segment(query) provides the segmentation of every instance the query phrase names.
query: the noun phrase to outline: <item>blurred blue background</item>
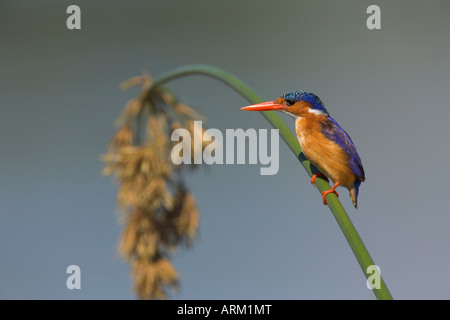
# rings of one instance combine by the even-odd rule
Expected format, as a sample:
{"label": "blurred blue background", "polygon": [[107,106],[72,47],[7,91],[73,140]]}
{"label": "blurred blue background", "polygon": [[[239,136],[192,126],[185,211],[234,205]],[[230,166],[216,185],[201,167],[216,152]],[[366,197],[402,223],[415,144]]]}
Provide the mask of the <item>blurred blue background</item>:
{"label": "blurred blue background", "polygon": [[[266,100],[293,90],[311,90],[323,100],[332,117],[338,121],[354,139],[366,171],[366,182],[361,186],[358,210],[353,209],[346,189],[341,189],[341,198],[395,299],[450,299],[450,264],[449,165],[450,3],[446,1],[214,1],[4,1],[0,1],[0,299],[134,299],[128,267],[115,252],[120,229],[115,201],[117,184],[101,175],[102,164],[100,158],[116,128],[112,124],[128,100],[137,94],[137,90],[119,91],[118,84],[146,69],[154,76],[187,63],[206,63],[225,69],[249,84]],[[181,279],[181,290],[171,296],[176,299],[374,299],[360,268],[334,218],[291,151],[280,140],[280,168],[277,176],[259,176],[260,165],[214,165],[187,177],[201,211],[199,235],[192,249],[178,251],[173,258]],[[247,102],[219,82],[197,76],[178,80],[170,84],[182,101],[195,107],[209,119],[205,125],[223,130],[237,128],[271,128],[260,114],[239,111]],[[71,3],[81,6],[82,30],[68,31],[66,9]],[[73,263],[81,266],[81,290],[66,289],[66,268]],[[381,7],[381,30],[366,29],[366,8],[373,3]],[[295,123],[287,115],[280,115],[292,129]]]}

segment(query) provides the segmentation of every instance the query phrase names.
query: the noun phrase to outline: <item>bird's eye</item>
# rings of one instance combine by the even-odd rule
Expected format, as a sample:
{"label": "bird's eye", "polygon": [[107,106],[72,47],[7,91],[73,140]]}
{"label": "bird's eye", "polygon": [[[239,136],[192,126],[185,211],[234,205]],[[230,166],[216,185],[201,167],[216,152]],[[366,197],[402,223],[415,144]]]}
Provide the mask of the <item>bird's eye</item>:
{"label": "bird's eye", "polygon": [[286,104],[289,106],[291,106],[296,103],[295,102],[293,99],[286,99]]}

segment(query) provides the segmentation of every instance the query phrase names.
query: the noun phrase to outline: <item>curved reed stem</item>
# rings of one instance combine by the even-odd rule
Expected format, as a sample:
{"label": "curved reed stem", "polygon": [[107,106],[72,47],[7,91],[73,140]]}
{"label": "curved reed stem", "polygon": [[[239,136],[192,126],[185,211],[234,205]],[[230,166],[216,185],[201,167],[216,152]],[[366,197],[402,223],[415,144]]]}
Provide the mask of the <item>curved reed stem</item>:
{"label": "curved reed stem", "polygon": [[[150,91],[154,88],[174,79],[189,75],[197,74],[209,76],[219,80],[223,82],[249,101],[250,103],[255,104],[264,101],[252,89],[240,80],[232,75],[218,68],[212,66],[199,64],[201,65],[189,65],[180,67],[163,74],[155,79]],[[369,266],[375,265],[363,242],[345,210],[339,200],[333,193],[327,199],[328,206],[335,218],[346,238],[356,258],[359,263],[366,278],[373,274],[366,274]],[[263,111],[262,114],[270,123],[274,128],[279,129],[280,135],[295,155],[298,158],[310,177],[318,170],[306,159],[296,138],[292,133],[289,128],[278,116],[274,111]],[[392,297],[382,277],[380,275],[380,289],[373,288],[373,292],[378,300],[390,300]],[[316,184],[320,192],[330,189],[329,183],[322,179],[317,179]]]}

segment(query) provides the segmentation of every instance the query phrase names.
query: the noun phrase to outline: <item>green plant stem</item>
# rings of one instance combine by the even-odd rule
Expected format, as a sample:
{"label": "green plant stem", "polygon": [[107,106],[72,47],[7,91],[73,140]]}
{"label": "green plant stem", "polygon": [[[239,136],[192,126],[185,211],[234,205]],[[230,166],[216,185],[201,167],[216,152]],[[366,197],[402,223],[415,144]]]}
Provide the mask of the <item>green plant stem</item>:
{"label": "green plant stem", "polygon": [[[151,90],[171,80],[189,75],[198,74],[212,77],[221,81],[233,89],[253,104],[264,102],[256,92],[240,80],[232,75],[218,68],[206,65],[187,65],[173,70],[163,74],[156,78],[149,91],[149,95]],[[356,258],[359,263],[366,278],[370,276],[367,272],[369,266],[375,265],[363,242],[345,210],[335,194],[331,194],[327,196],[328,206],[335,218],[346,238]],[[270,123],[274,128],[278,129],[280,135],[295,155],[298,158],[310,177],[318,170],[304,156],[298,141],[289,128],[274,111],[263,111],[262,114]],[[382,277],[380,275],[380,280],[381,284],[379,289],[373,289],[376,298],[380,300],[386,300],[393,299]],[[324,180],[318,177],[316,184],[320,192],[330,189],[329,184]]]}

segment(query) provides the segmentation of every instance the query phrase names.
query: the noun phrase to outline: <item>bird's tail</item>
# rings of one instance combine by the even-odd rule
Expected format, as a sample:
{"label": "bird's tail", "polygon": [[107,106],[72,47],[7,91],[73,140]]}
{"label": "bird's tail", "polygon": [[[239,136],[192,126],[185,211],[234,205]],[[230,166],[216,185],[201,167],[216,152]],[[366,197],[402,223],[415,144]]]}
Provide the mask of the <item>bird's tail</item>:
{"label": "bird's tail", "polygon": [[357,209],[357,198],[359,193],[359,189],[361,182],[360,180],[355,180],[354,183],[354,188],[350,189],[350,197],[353,203],[355,208]]}

